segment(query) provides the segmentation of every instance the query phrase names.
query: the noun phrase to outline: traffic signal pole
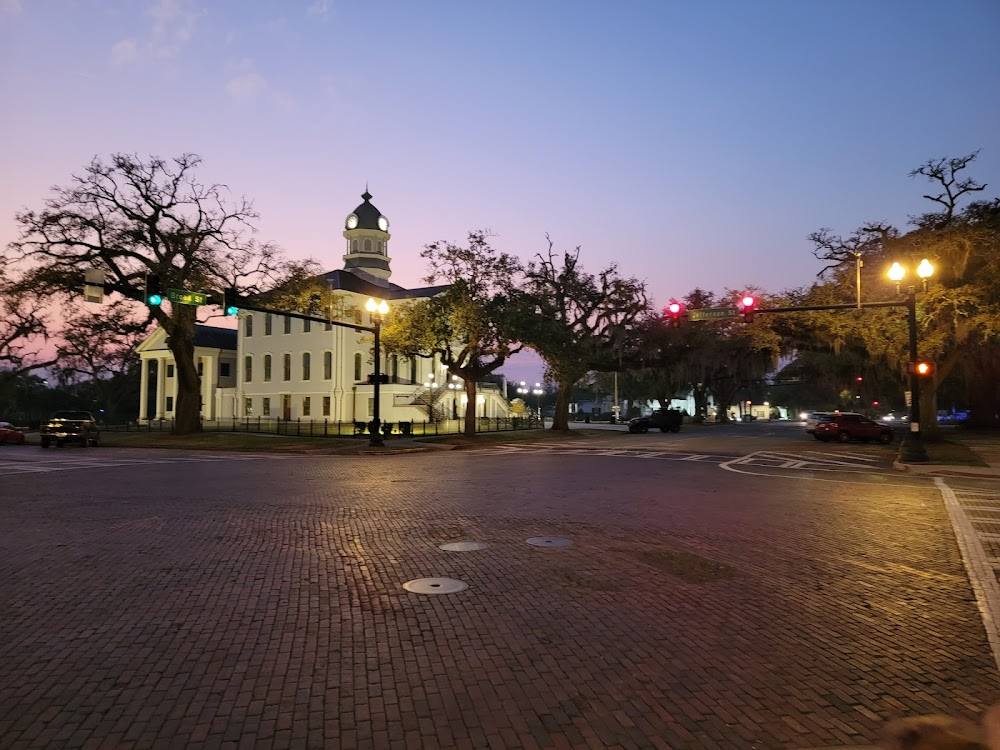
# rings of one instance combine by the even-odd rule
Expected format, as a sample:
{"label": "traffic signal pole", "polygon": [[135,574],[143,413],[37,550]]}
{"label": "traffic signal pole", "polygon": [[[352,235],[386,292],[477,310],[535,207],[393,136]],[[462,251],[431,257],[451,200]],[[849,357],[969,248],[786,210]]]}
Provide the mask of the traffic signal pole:
{"label": "traffic signal pole", "polygon": [[921,438],[920,421],[920,375],[917,371],[918,355],[918,342],[916,320],[916,296],[915,288],[911,286],[906,300],[849,304],[758,309],[756,313],[783,313],[830,310],[841,310],[865,308],[907,307],[908,320],[909,356],[910,415],[908,431],[902,442],[899,458],[904,462],[925,462],[929,460]]}

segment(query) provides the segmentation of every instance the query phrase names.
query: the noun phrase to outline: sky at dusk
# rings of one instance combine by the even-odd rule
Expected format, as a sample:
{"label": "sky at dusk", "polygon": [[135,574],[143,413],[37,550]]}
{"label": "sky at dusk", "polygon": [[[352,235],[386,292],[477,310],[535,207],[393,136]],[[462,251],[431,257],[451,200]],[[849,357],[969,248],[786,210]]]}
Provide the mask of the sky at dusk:
{"label": "sky at dusk", "polygon": [[[315,257],[327,270],[342,267],[344,219],[368,184],[375,205],[390,218],[393,282],[417,287],[425,271],[418,251],[435,240],[462,241],[471,229],[490,229],[494,246],[527,259],[547,248],[546,232],[560,251],[580,246],[583,266],[593,272],[614,261],[624,275],[644,279],[658,306],[699,286],[718,292],[753,285],[772,291],[808,285],[820,268],[805,237],[824,225],[845,234],[869,219],[905,225],[907,216],[929,210],[923,184],[906,175],[925,160],[983,150],[972,172],[994,196],[1000,179],[1000,4],[996,0],[809,2],[588,2],[580,0],[518,2],[289,0],[0,0],[0,244],[16,238],[15,210],[40,207],[51,185],[64,184],[96,155],[124,152],[167,157],[193,151],[205,159],[199,175],[252,199],[261,214],[258,237],[281,245],[291,258]],[[503,371],[514,379],[541,379],[538,362],[526,357]]]}

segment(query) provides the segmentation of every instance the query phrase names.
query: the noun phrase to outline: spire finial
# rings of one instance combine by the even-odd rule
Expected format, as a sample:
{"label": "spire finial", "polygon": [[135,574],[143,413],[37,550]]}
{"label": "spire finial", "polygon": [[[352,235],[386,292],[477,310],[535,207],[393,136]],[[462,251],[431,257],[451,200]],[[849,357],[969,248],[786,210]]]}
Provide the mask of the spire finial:
{"label": "spire finial", "polygon": [[370,193],[368,189],[368,184],[366,180],[366,184],[365,191],[361,196],[365,202],[368,202],[373,197]]}

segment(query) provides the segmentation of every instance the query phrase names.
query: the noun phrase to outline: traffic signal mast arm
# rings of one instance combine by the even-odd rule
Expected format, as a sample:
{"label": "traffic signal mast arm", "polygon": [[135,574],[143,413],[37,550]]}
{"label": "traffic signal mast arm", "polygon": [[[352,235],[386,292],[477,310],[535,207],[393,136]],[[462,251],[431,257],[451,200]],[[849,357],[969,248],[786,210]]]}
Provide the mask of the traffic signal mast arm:
{"label": "traffic signal mast arm", "polygon": [[[250,304],[244,299],[237,298],[231,301],[241,310],[270,314],[314,322],[375,333],[376,327],[355,323],[348,323],[321,317],[268,308]],[[213,296],[209,300],[215,304],[224,305],[228,300],[224,300],[224,295]]]}
{"label": "traffic signal mast arm", "polygon": [[[755,314],[772,313],[780,313],[814,311],[831,310],[855,310],[859,307],[857,303],[852,304],[786,307],[778,308],[757,308],[754,310]],[[898,301],[870,302],[860,304],[860,307],[865,308],[900,307],[906,307],[909,303],[905,300]]]}

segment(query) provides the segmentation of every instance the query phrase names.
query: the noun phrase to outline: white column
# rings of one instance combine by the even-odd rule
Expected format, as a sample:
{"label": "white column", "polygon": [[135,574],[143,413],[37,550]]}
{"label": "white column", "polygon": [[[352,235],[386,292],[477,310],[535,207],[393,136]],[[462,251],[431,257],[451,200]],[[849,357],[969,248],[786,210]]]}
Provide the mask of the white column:
{"label": "white column", "polygon": [[171,391],[172,393],[173,413],[176,417],[177,407],[177,401],[178,383],[179,379],[178,374],[178,369],[175,362],[174,370],[174,374],[173,383]]}
{"label": "white column", "polygon": [[203,368],[203,374],[201,379],[202,393],[202,418],[206,420],[211,420],[215,419],[214,412],[214,392],[216,379],[215,372],[215,359],[210,355],[202,356]]}
{"label": "white column", "polygon": [[148,378],[148,374],[150,361],[147,359],[141,359],[140,398],[139,414],[138,417],[139,421],[143,421],[147,420],[148,414],[148,389],[149,385]]}
{"label": "white column", "polygon": [[158,357],[156,361],[157,363],[157,381],[156,386],[155,419],[161,419],[164,417],[165,397],[166,371],[166,359],[162,357]]}

